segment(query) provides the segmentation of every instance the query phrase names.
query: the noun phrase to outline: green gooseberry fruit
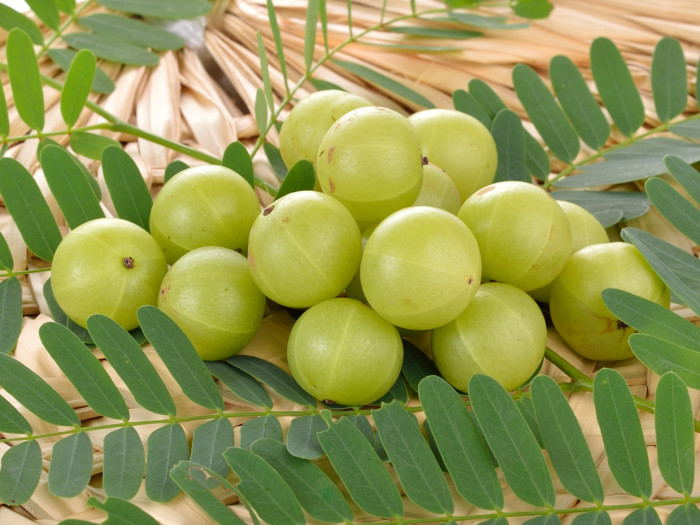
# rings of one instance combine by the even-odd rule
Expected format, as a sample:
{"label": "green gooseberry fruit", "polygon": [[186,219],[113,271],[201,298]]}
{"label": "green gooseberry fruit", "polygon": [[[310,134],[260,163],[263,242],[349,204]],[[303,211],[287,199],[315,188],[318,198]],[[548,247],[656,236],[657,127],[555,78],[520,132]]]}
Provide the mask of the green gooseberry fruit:
{"label": "green gooseberry fruit", "polygon": [[57,247],[51,266],[51,286],[56,302],[68,317],[82,327],[86,327],[87,319],[91,314],[102,314],[111,318],[125,329],[130,330],[139,326],[136,313],[139,306],[156,304],[161,282],[167,270],[166,260],[158,244],[148,232],[134,223],[118,218],[100,218],[83,223],[69,232]]}
{"label": "green gooseberry fruit", "polygon": [[351,280],[359,267],[362,248],[361,234],[358,226],[351,214],[339,201],[320,192],[312,191],[299,191],[286,195],[275,201],[261,213],[251,229],[248,250],[248,260],[253,280],[268,298],[284,306],[295,308],[307,308],[319,302],[339,295]]}
{"label": "green gooseberry fruit", "polygon": [[434,108],[415,112],[408,117],[416,129],[423,153],[430,162],[442,168],[453,181],[459,192],[462,202],[479,189],[493,182],[497,166],[497,151],[495,142],[489,130],[477,119],[465,113],[452,109]]}
{"label": "green gooseberry fruit", "polygon": [[554,325],[560,335],[571,348],[582,356],[594,360],[607,361],[618,360],[634,357],[627,340],[634,330],[614,316],[605,305],[601,295],[602,291],[608,288],[620,289],[667,307],[670,303],[670,291],[650,266],[635,246],[624,242],[612,242],[584,247],[573,254],[562,271],[553,283],[550,298],[550,314]]}
{"label": "green gooseberry fruit", "polygon": [[164,185],[154,200],[149,219],[150,231],[163,250],[170,265],[190,250],[204,246],[222,246],[233,250],[246,251],[250,228],[260,212],[260,206],[256,193],[247,181],[236,172],[223,166],[201,165],[185,169],[174,176]]}
{"label": "green gooseberry fruit", "polygon": [[336,198],[350,211],[362,228],[379,222],[394,211],[411,205],[419,194],[423,175],[421,149],[414,128],[406,117],[393,110],[383,107],[371,106],[352,110],[341,117],[329,129],[320,142],[317,159],[317,178],[323,192]]}
{"label": "green gooseberry fruit", "polygon": [[423,181],[420,192],[413,205],[417,206],[421,205],[430,206],[446,210],[456,216],[462,204],[459,193],[452,179],[448,176],[446,172],[434,164],[430,162],[423,167]]}
{"label": "green gooseberry fruit", "polygon": [[483,279],[511,284],[527,291],[539,288],[554,280],[566,263],[571,253],[571,230],[566,214],[553,198],[542,188],[533,184],[517,181],[502,181],[486,186],[472,195],[463,203],[458,215],[472,231],[478,242],[483,264]]}
{"label": "green gooseberry fruit", "polygon": [[524,384],[538,369],[544,356],[547,338],[547,328],[545,319],[537,303],[524,291],[511,285],[493,282],[482,284],[470,304],[455,320],[431,331],[431,352],[436,366],[444,378],[457,389],[466,392],[470,378],[475,374],[484,374],[496,379],[506,390],[512,390]]}
{"label": "green gooseberry fruit", "polygon": [[266,298],[253,282],[245,256],[227,248],[211,246],[197,248],[188,252],[172,265],[163,279],[156,306],[176,322],[193,344],[197,352],[203,360],[221,360],[238,353],[255,335],[261,323],[265,310]]}
{"label": "green gooseberry fruit", "polygon": [[455,216],[445,210],[424,206],[412,206],[395,212],[379,224],[368,238],[362,257],[360,268],[361,285],[367,300],[377,313],[396,326],[409,330],[429,330],[450,322],[465,309],[474,296],[480,283],[482,266],[477,242],[468,227]]}
{"label": "green gooseberry fruit", "polygon": [[[557,200],[557,202],[564,211],[569,221],[571,231],[572,243],[571,254],[588,245],[609,243],[608,233],[598,219],[590,212],[581,206],[570,201]],[[527,292],[536,300],[543,303],[548,303],[553,281],[543,287]]]}
{"label": "green gooseberry fruit", "polygon": [[282,124],[279,135],[279,141],[280,153],[286,166],[290,167],[300,160],[307,160],[315,164],[319,145],[326,132],[341,116],[350,111],[357,108],[371,105],[371,103],[362,97],[338,89],[331,89],[314,92],[301,99],[291,110]]}
{"label": "green gooseberry fruit", "polygon": [[348,298],[334,298],[319,303],[306,310],[295,323],[290,333],[287,356],[291,373],[300,386],[317,399],[344,405],[364,405],[376,401],[388,392],[399,376],[403,359],[403,345],[397,329],[362,302]]}

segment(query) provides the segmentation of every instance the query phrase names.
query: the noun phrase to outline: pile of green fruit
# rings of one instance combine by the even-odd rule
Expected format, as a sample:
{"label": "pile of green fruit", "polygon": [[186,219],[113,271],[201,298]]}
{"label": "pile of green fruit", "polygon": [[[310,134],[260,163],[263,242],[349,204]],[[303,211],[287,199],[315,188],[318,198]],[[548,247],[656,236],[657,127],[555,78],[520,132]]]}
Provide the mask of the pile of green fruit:
{"label": "pile of green fruit", "polygon": [[269,301],[299,313],[288,341],[288,363],[296,381],[318,400],[346,405],[363,405],[380,399],[398,379],[403,359],[402,337],[430,331],[430,354],[441,374],[457,389],[465,392],[471,375],[486,373],[510,390],[521,386],[540,368],[547,342],[547,323],[542,307],[546,302],[553,325],[564,340],[585,358],[615,361],[633,356],[626,341],[632,330],[606,309],[600,294],[605,288],[619,288],[669,307],[669,291],[632,244],[609,242],[606,231],[593,215],[579,206],[554,199],[538,185],[512,181],[494,182],[498,152],[489,131],[478,120],[456,110],[430,109],[407,116],[344,92],[332,90],[313,93],[292,108],[280,131],[280,153],[288,167],[303,159],[314,163],[317,189],[286,194],[262,209],[253,188],[233,170],[219,166],[190,167],[168,180],[154,200],[148,232],[125,220],[113,218],[92,220],[72,230],[59,245],[52,264],[51,286],[57,303],[73,321],[84,327],[95,312],[109,316],[128,330],[138,327],[136,312],[141,305],[156,305],[178,324],[204,360],[222,360],[242,350],[258,331]]}

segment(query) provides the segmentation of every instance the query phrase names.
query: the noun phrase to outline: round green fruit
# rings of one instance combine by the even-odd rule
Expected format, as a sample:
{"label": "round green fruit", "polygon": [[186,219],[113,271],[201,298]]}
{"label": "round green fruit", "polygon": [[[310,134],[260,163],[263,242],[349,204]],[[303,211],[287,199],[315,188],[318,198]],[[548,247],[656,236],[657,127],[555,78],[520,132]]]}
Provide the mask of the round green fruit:
{"label": "round green fruit", "polygon": [[312,191],[300,191],[285,195],[268,206],[259,216],[251,230],[248,249],[248,259],[253,280],[268,298],[284,306],[295,308],[307,308],[321,301],[335,297],[343,291],[358,270],[362,249],[362,241],[359,227],[350,213],[339,201],[323,193]]}
{"label": "round green fruit", "polygon": [[324,193],[332,196],[344,204],[362,227],[377,223],[396,210],[409,206],[415,201],[421,188],[423,173],[421,150],[415,131],[408,119],[397,112],[387,108],[372,106],[355,109],[342,116],[325,134],[319,146],[316,168],[318,181]]}
{"label": "round green fruit", "polygon": [[397,211],[380,223],[370,235],[365,246],[360,267],[361,286],[367,300],[377,313],[396,326],[409,330],[430,330],[451,321],[464,310],[476,293],[481,277],[481,262],[478,245],[469,228],[455,216],[444,210],[425,206],[414,206]]}
{"label": "round green fruit", "polygon": [[170,265],[191,249],[206,246],[220,246],[245,252],[251,227],[260,212],[260,204],[254,190],[244,178],[229,168],[212,165],[202,165],[185,169],[174,176],[164,185],[154,200],[149,220],[151,233],[163,250]]}
{"label": "round green fruit", "polygon": [[376,314],[369,306],[351,298],[334,298],[317,304],[304,312],[294,324],[288,342],[288,361],[292,375],[302,388],[319,400],[345,405],[364,405],[376,401],[388,392],[399,376],[403,358],[402,340],[396,328]]}
{"label": "round green fruit", "polygon": [[460,195],[453,181],[446,173],[446,172],[434,164],[428,162],[423,169],[423,181],[420,192],[413,205],[416,206],[431,206],[442,209],[456,215],[461,207],[461,200]]}
{"label": "round green fruit", "polygon": [[462,202],[477,190],[493,182],[497,166],[497,151],[495,142],[489,130],[477,119],[463,112],[451,109],[436,108],[419,111],[412,114],[409,119],[416,129],[423,153],[430,162],[442,168],[453,181],[459,192]]}
{"label": "round green fruit", "polygon": [[512,390],[522,385],[538,370],[545,353],[547,334],[546,321],[538,305],[529,295],[518,288],[505,283],[483,283],[468,307],[453,321],[432,331],[431,338],[431,352],[435,363],[442,376],[453,386],[466,393],[470,378],[476,374],[484,374],[496,379],[506,390]]}
{"label": "round green fruit", "polygon": [[87,319],[91,314],[102,314],[111,318],[128,331],[139,326],[136,311],[140,306],[156,304],[160,284],[167,270],[167,263],[159,246],[149,233],[135,224],[119,218],[100,218],[81,224],[66,235],[57,248],[51,265],[51,286],[56,302],[68,317],[82,327],[86,327]]}
{"label": "round green fruit", "polygon": [[253,338],[259,327],[265,311],[266,298],[253,282],[245,256],[235,251],[221,247],[201,247],[190,251],[173,264],[163,279],[157,303],[158,308],[172,318],[188,337],[203,360],[221,360],[236,354]]}
{"label": "round green fruit", "polygon": [[539,288],[554,280],[566,263],[571,253],[571,230],[566,214],[553,198],[542,188],[533,184],[515,181],[502,181],[486,186],[472,195],[463,203],[458,215],[470,229],[478,241],[483,267],[483,279],[511,284],[527,291]]}
{"label": "round green fruit", "polygon": [[594,360],[606,361],[626,359],[634,356],[628,345],[628,337],[635,331],[615,317],[604,304],[601,292],[608,288],[620,289],[667,307],[670,302],[670,291],[649,265],[635,246],[620,241],[587,246],[573,254],[563,270],[553,283],[550,298],[550,314],[554,325],[560,335],[571,348],[584,357]]}
{"label": "round green fruit", "polygon": [[303,98],[292,108],[282,125],[279,136],[280,153],[286,166],[290,168],[297,162],[301,160],[307,160],[315,164],[320,142],[327,131],[341,116],[350,111],[357,108],[372,105],[369,101],[359,96],[340,90],[331,89],[314,92]]}

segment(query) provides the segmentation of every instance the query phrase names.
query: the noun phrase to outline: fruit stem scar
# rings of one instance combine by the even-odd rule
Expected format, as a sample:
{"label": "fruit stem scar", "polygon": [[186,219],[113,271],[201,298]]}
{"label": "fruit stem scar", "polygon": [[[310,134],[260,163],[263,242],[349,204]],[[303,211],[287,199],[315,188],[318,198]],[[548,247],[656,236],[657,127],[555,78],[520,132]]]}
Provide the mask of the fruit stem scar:
{"label": "fruit stem scar", "polygon": [[134,259],[131,257],[124,257],[122,261],[123,264],[125,268],[130,269],[134,268]]}
{"label": "fruit stem scar", "polygon": [[422,165],[424,166],[429,164],[429,160],[427,156],[422,156],[421,161],[422,161]]}
{"label": "fruit stem scar", "polygon": [[272,206],[269,206],[263,210],[263,216],[266,216],[270,214],[274,209],[274,205],[270,205]]}

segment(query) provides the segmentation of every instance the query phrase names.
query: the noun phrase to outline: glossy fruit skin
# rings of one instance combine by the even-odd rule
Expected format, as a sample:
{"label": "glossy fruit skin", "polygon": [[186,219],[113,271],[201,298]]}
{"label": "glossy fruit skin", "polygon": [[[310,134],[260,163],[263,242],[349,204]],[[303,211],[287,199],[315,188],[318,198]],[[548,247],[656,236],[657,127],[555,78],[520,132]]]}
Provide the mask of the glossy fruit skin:
{"label": "glossy fruit skin", "polygon": [[[571,230],[572,244],[571,252],[572,254],[584,247],[594,244],[603,244],[609,242],[608,234],[603,226],[595,216],[584,208],[574,203],[568,201],[558,200],[556,201],[564,211],[568,219]],[[548,302],[553,282],[551,282],[545,286],[528,292],[536,301],[544,303]]]}
{"label": "glossy fruit skin", "polygon": [[154,200],[149,221],[150,231],[165,253],[168,264],[172,264],[190,250],[204,246],[220,246],[235,250],[246,251],[250,228],[260,212],[260,204],[254,190],[242,176],[224,166],[202,165],[185,169],[174,176],[164,185]]}
{"label": "glossy fruit skin", "polygon": [[351,298],[334,298],[317,304],[303,313],[295,323],[289,337],[287,355],[291,373],[301,387],[317,399],[345,405],[364,405],[376,401],[389,391],[399,376],[403,359],[403,344],[396,328],[376,314],[369,306]]}
{"label": "glossy fruit skin", "polygon": [[221,360],[238,353],[256,334],[265,312],[266,298],[253,282],[245,256],[235,251],[221,247],[201,247],[190,251],[172,265],[163,279],[158,297],[157,306],[177,323],[190,340],[203,360]]}
{"label": "glossy fruit skin", "polygon": [[497,380],[505,389],[512,390],[524,384],[537,370],[544,356],[547,337],[546,321],[538,305],[529,295],[518,288],[507,284],[494,282],[482,284],[468,307],[453,321],[432,331],[431,338],[431,351],[436,366],[445,379],[457,389],[466,392],[470,378],[475,374],[486,374]]}
{"label": "glossy fruit skin", "polygon": [[421,147],[413,127],[407,118],[395,111],[383,107],[371,106],[356,109],[344,114],[327,132],[320,143],[317,159],[317,179],[323,192],[339,200],[353,215],[362,229],[378,222],[393,212],[412,204],[418,196],[422,182],[423,173]]}
{"label": "glossy fruit skin", "polygon": [[300,160],[307,160],[315,164],[319,145],[327,130],[344,114],[354,109],[371,105],[371,103],[362,97],[340,90],[331,89],[314,92],[301,99],[291,110],[281,126],[279,137],[280,153],[285,164],[289,169]]}
{"label": "glossy fruit skin", "polygon": [[429,162],[423,166],[423,182],[418,196],[412,205],[417,206],[422,205],[436,207],[457,215],[462,204],[460,195],[453,181],[443,169]]}
{"label": "glossy fruit skin", "polygon": [[545,190],[533,184],[515,181],[502,181],[486,186],[472,195],[462,204],[458,216],[472,231],[478,242],[482,257],[484,282],[490,280],[511,284],[527,291],[537,289],[551,282],[563,268],[571,252],[571,232],[569,222],[563,210]]}
{"label": "glossy fruit skin", "polygon": [[251,231],[248,250],[248,260],[254,282],[267,297],[281,305],[293,308],[307,308],[321,301],[335,297],[343,291],[358,269],[362,250],[361,234],[358,225],[348,210],[336,199],[317,191],[299,191],[286,195],[275,201],[262,212],[256,220]]}
{"label": "glossy fruit skin", "polygon": [[432,163],[443,169],[454,182],[460,194],[462,202],[479,189],[493,182],[496,172],[498,155],[495,142],[489,130],[477,119],[465,113],[453,109],[435,108],[415,112],[408,117],[417,132],[423,154]]}
{"label": "glossy fruit skin", "polygon": [[456,216],[438,208],[423,206],[414,206],[397,211],[380,223],[368,238],[361,261],[360,274],[362,289],[369,304],[384,318],[398,327],[409,330],[430,330],[451,321],[464,310],[475,295],[481,279],[481,262],[478,245],[471,231]]}
{"label": "glossy fruit skin", "polygon": [[125,329],[130,330],[139,326],[136,311],[140,306],[156,304],[160,283],[167,270],[167,263],[159,246],[149,233],[135,224],[119,218],[99,218],[82,224],[71,231],[64,237],[56,250],[51,266],[51,285],[55,300],[68,317],[82,327],[86,327],[87,319],[92,314],[102,314],[110,317]]}
{"label": "glossy fruit skin", "polygon": [[647,299],[668,308],[670,301],[669,289],[651,268],[635,246],[620,241],[587,246],[573,254],[562,272],[553,283],[550,298],[550,314],[555,328],[570,347],[582,356],[593,360],[608,361],[625,359],[633,356],[628,344],[628,338],[635,330],[619,321],[606,307],[600,293],[607,288],[617,288]]}

